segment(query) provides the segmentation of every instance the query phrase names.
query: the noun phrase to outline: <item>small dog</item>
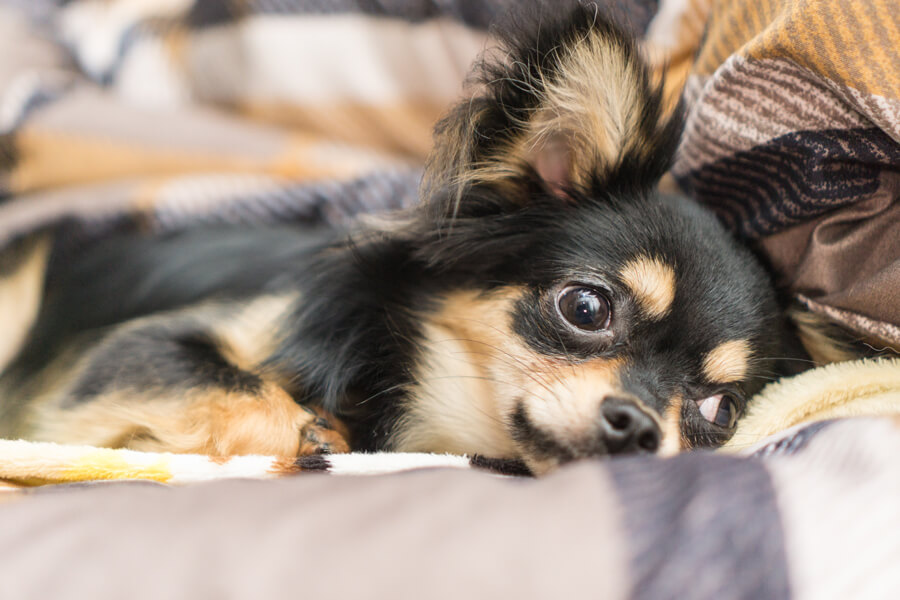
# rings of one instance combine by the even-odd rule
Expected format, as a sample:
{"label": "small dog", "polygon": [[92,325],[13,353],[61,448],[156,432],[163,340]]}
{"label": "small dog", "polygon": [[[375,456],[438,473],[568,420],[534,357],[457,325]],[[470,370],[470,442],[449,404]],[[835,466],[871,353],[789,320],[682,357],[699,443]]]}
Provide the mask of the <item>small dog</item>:
{"label": "small dog", "polygon": [[151,239],[132,235],[109,239],[79,257],[73,268],[48,283],[45,300],[25,347],[2,376],[3,434],[30,439],[178,452],[297,455],[323,452],[392,450],[467,453],[522,460],[536,474],[581,457],[635,452],[664,453],[723,443],[731,436],[746,401],[772,373],[784,325],[771,283],[751,253],[737,244],[710,213],[686,198],[658,194],[656,188],[677,146],[681,124],[679,111],[664,111],[661,92],[632,37],[596,11],[576,6],[559,22],[512,28],[500,59],[482,61],[474,80],[476,92],[439,123],[419,206],[389,217],[366,218],[347,233],[284,227],[198,230]]}

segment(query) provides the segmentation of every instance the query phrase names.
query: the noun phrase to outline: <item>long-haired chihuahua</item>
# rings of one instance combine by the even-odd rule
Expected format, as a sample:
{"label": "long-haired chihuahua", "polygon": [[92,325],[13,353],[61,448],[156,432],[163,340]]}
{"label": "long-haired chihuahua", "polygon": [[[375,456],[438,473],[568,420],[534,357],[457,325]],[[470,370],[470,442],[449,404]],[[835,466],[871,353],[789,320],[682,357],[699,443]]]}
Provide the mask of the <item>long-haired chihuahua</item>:
{"label": "long-haired chihuahua", "polygon": [[665,110],[661,89],[631,36],[596,10],[575,5],[560,18],[506,28],[501,53],[481,61],[470,83],[474,92],[439,123],[418,206],[395,214],[364,218],[347,232],[288,227],[199,229],[158,237],[124,236],[105,240],[81,254],[70,268],[48,281],[44,301],[22,351],[11,361],[0,382],[2,434],[29,439],[164,451],[291,456],[323,452],[392,450],[464,453],[521,460],[537,474],[576,458],[634,452],[665,453],[727,441],[748,399],[769,376],[784,326],[769,278],[750,252],[739,245],[709,212],[689,199],[656,191],[680,138],[680,110]]}

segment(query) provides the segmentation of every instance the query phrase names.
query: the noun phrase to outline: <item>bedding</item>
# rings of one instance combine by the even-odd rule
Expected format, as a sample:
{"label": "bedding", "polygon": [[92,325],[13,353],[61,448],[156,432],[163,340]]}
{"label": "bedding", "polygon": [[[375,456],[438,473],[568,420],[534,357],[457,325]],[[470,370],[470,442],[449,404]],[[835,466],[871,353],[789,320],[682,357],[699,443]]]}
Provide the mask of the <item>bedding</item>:
{"label": "bedding", "polygon": [[46,486],[0,498],[0,594],[4,598],[66,599],[247,598],[556,598],[659,599],[894,598],[900,586],[898,526],[900,423],[883,418],[821,422],[772,441],[745,458],[703,451],[663,460],[639,457],[577,463],[541,479],[509,478],[466,469],[431,468],[371,477],[300,476],[272,481],[240,479],[173,487],[147,481]]}
{"label": "bedding", "polygon": [[[280,457],[180,457],[0,441],[0,598],[281,597],[311,594],[417,597],[423,596],[706,598],[884,598],[896,596],[898,482],[894,460],[900,446],[900,363],[890,358],[900,346],[900,62],[897,55],[900,15],[887,1],[617,0],[596,5],[623,17],[641,36],[659,68],[668,64],[667,91],[673,102],[683,96],[688,120],[670,183],[706,203],[773,267],[780,286],[806,313],[838,326],[885,359],[825,366],[766,389],[724,452],[698,452],[669,459],[631,458],[581,463],[539,481],[480,457],[349,455],[286,462]],[[491,41],[489,24],[510,10],[552,10],[553,0],[255,1],[0,0],[0,314],[16,314],[0,344],[0,363],[14,355],[41,292],[38,284],[8,279],[32,233],[46,236],[50,280],[79,252],[110,233],[160,234],[209,223],[345,223],[359,215],[413,204],[434,121],[460,95],[468,66]],[[93,483],[99,480],[136,478],[146,482]]]}

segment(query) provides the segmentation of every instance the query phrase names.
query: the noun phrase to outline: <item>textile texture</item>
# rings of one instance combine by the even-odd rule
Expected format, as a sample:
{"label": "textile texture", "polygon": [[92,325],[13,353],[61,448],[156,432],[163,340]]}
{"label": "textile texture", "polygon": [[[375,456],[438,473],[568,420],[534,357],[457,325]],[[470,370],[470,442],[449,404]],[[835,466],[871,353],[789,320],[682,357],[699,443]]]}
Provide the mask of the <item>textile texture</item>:
{"label": "textile texture", "polygon": [[[699,452],[664,460],[640,457],[576,463],[542,479],[505,478],[460,468],[424,468],[391,475],[338,477],[303,475],[273,481],[227,480],[176,488],[148,481],[82,484],[33,488],[28,493],[0,494],[0,590],[5,598],[289,598],[303,595],[380,598],[531,598],[738,599],[894,598],[900,588],[898,523],[900,430],[896,420],[881,418],[825,422],[781,436],[744,458]],[[352,455],[322,458],[336,464]]]}

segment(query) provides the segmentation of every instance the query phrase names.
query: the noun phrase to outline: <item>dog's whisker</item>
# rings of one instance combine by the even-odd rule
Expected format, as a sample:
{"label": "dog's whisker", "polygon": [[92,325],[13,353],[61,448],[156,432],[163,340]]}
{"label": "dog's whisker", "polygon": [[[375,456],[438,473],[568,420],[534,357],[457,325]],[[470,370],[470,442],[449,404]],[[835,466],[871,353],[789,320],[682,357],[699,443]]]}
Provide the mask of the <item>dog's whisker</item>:
{"label": "dog's whisker", "polygon": [[[493,351],[493,353],[485,352],[477,352],[472,350],[462,351],[454,351],[454,354],[468,354],[485,356],[502,362],[511,367],[515,367],[517,372],[529,378],[553,397],[557,396],[547,381],[543,379],[542,373],[530,369],[522,360],[501,348],[482,340],[462,338],[443,338],[439,340],[431,340],[421,344],[427,347],[433,347],[441,343],[462,342],[484,346]],[[483,368],[485,365],[457,358],[467,364]]]}
{"label": "dog's whisker", "polygon": [[488,376],[468,375],[448,375],[444,376],[435,376],[423,378],[423,381],[436,381],[458,379],[471,379],[496,383],[501,385],[513,387],[528,395],[536,398],[544,402],[548,402],[548,399],[534,393],[534,391],[517,384]]}
{"label": "dog's whisker", "polygon": [[[469,351],[470,354],[486,356],[495,359],[499,360],[509,366],[516,367],[517,372],[527,377],[549,393],[554,398],[556,394],[547,381],[542,378],[538,372],[527,369],[520,359],[489,343],[463,339],[460,341],[466,341],[478,343],[486,346],[498,354],[485,352],[481,353],[473,351]],[[479,364],[478,366],[484,366]]]}
{"label": "dog's whisker", "polygon": [[789,361],[802,362],[813,365],[819,364],[814,360],[795,357],[757,357],[753,360],[760,361]]}

